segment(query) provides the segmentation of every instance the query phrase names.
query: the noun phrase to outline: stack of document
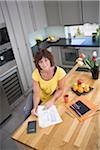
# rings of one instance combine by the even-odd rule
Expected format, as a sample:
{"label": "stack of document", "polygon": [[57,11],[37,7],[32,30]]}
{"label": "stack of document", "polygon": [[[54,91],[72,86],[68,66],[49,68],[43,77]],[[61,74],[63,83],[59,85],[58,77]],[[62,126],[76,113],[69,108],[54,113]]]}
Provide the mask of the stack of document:
{"label": "stack of document", "polygon": [[40,105],[39,107],[38,105],[38,114],[39,122],[39,126],[43,128],[49,127],[51,125],[57,124],[62,122],[62,120],[57,110],[55,105],[54,105],[47,109],[44,109],[44,106]]}

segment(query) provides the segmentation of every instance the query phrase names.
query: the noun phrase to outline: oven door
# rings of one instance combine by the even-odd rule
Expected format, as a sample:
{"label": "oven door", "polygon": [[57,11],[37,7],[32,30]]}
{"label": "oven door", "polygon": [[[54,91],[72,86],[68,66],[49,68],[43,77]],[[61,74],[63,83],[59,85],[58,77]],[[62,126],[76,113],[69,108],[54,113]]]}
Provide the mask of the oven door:
{"label": "oven door", "polygon": [[62,65],[71,66],[71,67],[75,64],[75,60],[79,57],[79,53],[78,49],[71,47],[65,47],[61,48],[61,55]]}
{"label": "oven door", "polygon": [[6,63],[15,59],[14,56],[12,48],[8,49],[6,49],[2,51],[0,51],[0,66],[4,65]]}

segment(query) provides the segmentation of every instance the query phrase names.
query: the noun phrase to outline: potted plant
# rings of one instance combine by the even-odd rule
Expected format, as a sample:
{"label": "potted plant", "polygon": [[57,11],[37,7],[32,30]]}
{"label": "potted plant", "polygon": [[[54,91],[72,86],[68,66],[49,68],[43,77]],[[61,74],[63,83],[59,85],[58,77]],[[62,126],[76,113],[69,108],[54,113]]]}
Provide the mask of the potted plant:
{"label": "potted plant", "polygon": [[76,61],[79,62],[80,61],[81,63],[81,61],[88,67],[92,74],[93,79],[98,79],[99,77],[99,73],[100,61],[99,63],[100,57],[97,57],[97,52],[95,51],[93,51],[92,56],[90,56],[86,57],[85,54],[81,53],[79,57]]}
{"label": "potted plant", "polygon": [[99,40],[100,40],[100,26],[95,30],[97,31],[96,34],[96,39]]}

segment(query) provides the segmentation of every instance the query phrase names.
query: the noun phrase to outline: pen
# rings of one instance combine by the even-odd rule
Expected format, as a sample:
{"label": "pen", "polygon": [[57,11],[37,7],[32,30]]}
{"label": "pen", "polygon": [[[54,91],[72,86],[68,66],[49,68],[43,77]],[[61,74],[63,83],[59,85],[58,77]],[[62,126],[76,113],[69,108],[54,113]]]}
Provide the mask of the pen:
{"label": "pen", "polygon": [[81,117],[82,116],[80,112],[72,105],[71,108]]}
{"label": "pen", "polygon": [[80,108],[80,106],[76,104],[73,104],[74,107],[79,110]]}
{"label": "pen", "polygon": [[66,112],[70,117],[74,118],[74,117],[70,112],[66,111]]}

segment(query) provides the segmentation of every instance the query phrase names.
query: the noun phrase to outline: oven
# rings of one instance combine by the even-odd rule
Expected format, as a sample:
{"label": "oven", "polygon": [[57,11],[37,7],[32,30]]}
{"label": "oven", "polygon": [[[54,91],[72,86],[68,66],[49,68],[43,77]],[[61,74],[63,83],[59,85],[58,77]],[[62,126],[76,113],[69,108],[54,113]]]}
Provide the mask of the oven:
{"label": "oven", "polygon": [[6,26],[4,25],[6,24],[0,24],[0,106],[2,106],[1,110],[0,111],[0,124],[11,114],[11,110],[21,101],[23,94],[23,88],[20,77],[17,66],[14,55],[10,41]]}
{"label": "oven", "polygon": [[11,61],[15,59],[13,52],[13,51],[10,44],[9,43],[8,47],[5,48],[0,50],[0,66],[1,66],[5,64],[10,61]]}
{"label": "oven", "polygon": [[71,67],[75,64],[75,60],[79,57],[79,50],[77,48],[71,47],[61,47],[61,51],[60,49],[61,55],[61,59],[62,63],[61,61],[62,66],[68,67],[69,68],[73,68]]}
{"label": "oven", "polygon": [[0,66],[4,65],[5,64],[10,61],[14,60],[15,59],[14,56],[12,48],[9,37],[7,29],[5,23],[1,23],[3,24],[0,24]]}

